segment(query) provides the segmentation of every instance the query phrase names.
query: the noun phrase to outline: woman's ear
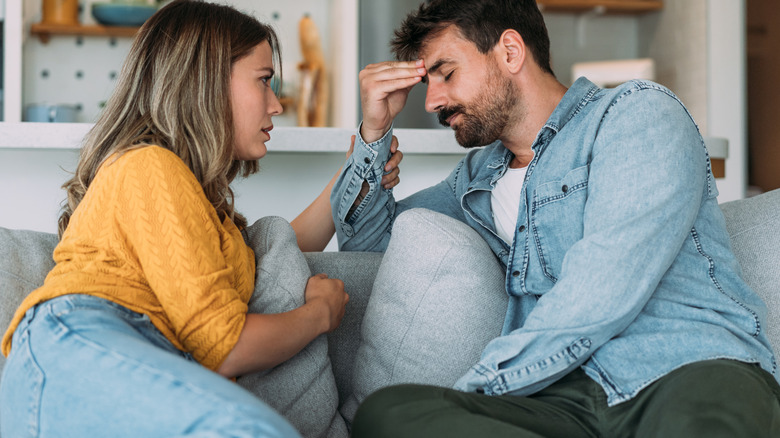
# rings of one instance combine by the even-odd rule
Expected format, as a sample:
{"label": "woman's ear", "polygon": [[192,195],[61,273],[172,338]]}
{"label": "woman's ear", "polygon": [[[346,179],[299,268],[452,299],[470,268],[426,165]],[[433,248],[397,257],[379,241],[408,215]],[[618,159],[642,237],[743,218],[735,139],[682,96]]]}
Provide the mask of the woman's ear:
{"label": "woman's ear", "polygon": [[516,30],[508,29],[503,32],[497,45],[498,53],[500,57],[499,61],[503,63],[510,73],[516,73],[521,70],[526,60],[527,48],[521,35]]}

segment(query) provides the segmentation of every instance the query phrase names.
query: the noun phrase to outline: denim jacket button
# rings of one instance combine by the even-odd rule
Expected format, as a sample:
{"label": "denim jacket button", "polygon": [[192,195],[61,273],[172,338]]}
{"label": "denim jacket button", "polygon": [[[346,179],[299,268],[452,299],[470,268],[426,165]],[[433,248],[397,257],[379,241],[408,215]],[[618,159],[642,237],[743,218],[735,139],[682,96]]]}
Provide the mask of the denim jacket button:
{"label": "denim jacket button", "polygon": [[515,277],[518,277],[520,275],[520,271],[515,271],[511,274]]}
{"label": "denim jacket button", "polygon": [[366,157],[365,156],[364,161],[367,165],[368,164],[371,162],[370,158]]}
{"label": "denim jacket button", "polygon": [[521,225],[518,229],[518,231],[522,233],[523,232],[527,229],[526,228],[524,225]]}
{"label": "denim jacket button", "polygon": [[569,188],[568,187],[567,185],[563,185],[561,189],[563,193],[567,193]]}

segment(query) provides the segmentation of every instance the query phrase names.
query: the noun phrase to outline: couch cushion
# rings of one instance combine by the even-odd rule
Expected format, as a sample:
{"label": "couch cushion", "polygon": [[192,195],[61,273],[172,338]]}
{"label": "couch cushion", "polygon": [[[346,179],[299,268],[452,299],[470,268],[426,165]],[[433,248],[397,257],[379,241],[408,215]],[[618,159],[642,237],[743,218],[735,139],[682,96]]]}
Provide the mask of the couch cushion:
{"label": "couch cushion", "polygon": [[378,271],[369,303],[362,323],[361,342],[355,361],[352,393],[340,409],[347,422],[352,420],[359,404],[371,393],[385,386],[404,383],[420,383],[450,387],[478,360],[485,345],[501,332],[508,299],[504,289],[504,271],[483,239],[466,224],[441,214],[414,208],[399,215],[394,224],[393,235]]}
{"label": "couch cushion", "polygon": [[337,278],[344,281],[346,291],[350,297],[344,317],[339,327],[328,335],[328,350],[338,390],[340,403],[344,403],[352,393],[352,380],[356,353],[360,344],[360,333],[364,315],[372,290],[373,284],[383,256],[383,253],[355,252],[309,252],[304,254],[311,270],[312,274],[325,273],[331,278]]}
{"label": "couch cushion", "polygon": [[[328,337],[324,335],[317,338],[294,357],[270,370],[241,377],[236,381],[285,416],[304,437],[346,437],[348,433],[344,421],[338,412],[338,394],[328,354]],[[278,217],[266,217],[259,220],[247,228],[248,242],[255,252],[257,269],[255,290],[249,304],[249,311],[253,313],[281,313],[303,306],[305,287],[311,274],[305,258],[298,246],[294,232],[287,221]]]}
{"label": "couch cushion", "polygon": [[[0,227],[0,336],[5,333],[16,310],[26,296],[35,289],[42,285],[46,275],[53,267],[52,253],[58,241],[57,236],[53,234],[22,230],[12,230]],[[5,357],[0,354],[0,373],[5,363]]]}
{"label": "couch cushion", "polygon": [[766,333],[776,353],[780,351],[780,188],[754,197],[725,203],[720,206],[724,214],[733,250],[740,264],[746,282],[761,296],[768,306],[768,319],[766,323]]}

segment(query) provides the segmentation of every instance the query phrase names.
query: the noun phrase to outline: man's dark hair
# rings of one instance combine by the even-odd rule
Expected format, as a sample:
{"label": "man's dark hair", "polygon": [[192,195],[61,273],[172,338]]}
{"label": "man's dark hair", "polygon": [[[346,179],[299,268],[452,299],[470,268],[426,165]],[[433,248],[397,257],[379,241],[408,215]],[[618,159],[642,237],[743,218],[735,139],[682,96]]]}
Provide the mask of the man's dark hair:
{"label": "man's dark hair", "polygon": [[465,39],[474,43],[481,53],[486,54],[498,43],[501,35],[506,29],[513,29],[520,34],[536,62],[543,71],[554,74],[550,65],[550,42],[543,16],[539,10],[535,0],[433,0],[422,3],[418,10],[409,14],[397,30],[390,44],[397,60],[409,61],[417,59],[424,43],[439,32],[451,25],[455,25]]}

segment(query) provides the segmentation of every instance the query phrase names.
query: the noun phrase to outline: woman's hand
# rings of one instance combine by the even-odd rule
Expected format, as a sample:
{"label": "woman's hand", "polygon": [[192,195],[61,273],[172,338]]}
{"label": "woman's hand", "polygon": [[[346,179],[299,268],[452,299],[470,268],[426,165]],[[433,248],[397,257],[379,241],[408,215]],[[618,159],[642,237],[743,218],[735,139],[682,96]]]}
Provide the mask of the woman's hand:
{"label": "woman's hand", "polygon": [[400,181],[399,175],[400,171],[399,165],[403,158],[403,154],[402,151],[398,150],[398,139],[393,135],[390,150],[393,154],[384,167],[385,174],[383,175],[381,183],[383,188],[390,189],[397,185]]}
{"label": "woman's hand", "polygon": [[312,306],[321,310],[323,318],[323,332],[328,333],[336,329],[340,324],[345,313],[346,305],[349,300],[349,296],[344,289],[344,284],[341,280],[328,278],[327,274],[318,274],[309,278],[305,291],[305,305]]}
{"label": "woman's hand", "polygon": [[235,377],[262,370],[269,369],[289,359],[303,349],[313,340],[324,333],[331,332],[339,326],[344,315],[349,296],[344,290],[344,284],[341,280],[328,278],[326,274],[318,274],[309,278],[304,294],[305,304],[288,312],[269,314],[247,314],[246,321],[236,344],[216,371],[227,377]]}

